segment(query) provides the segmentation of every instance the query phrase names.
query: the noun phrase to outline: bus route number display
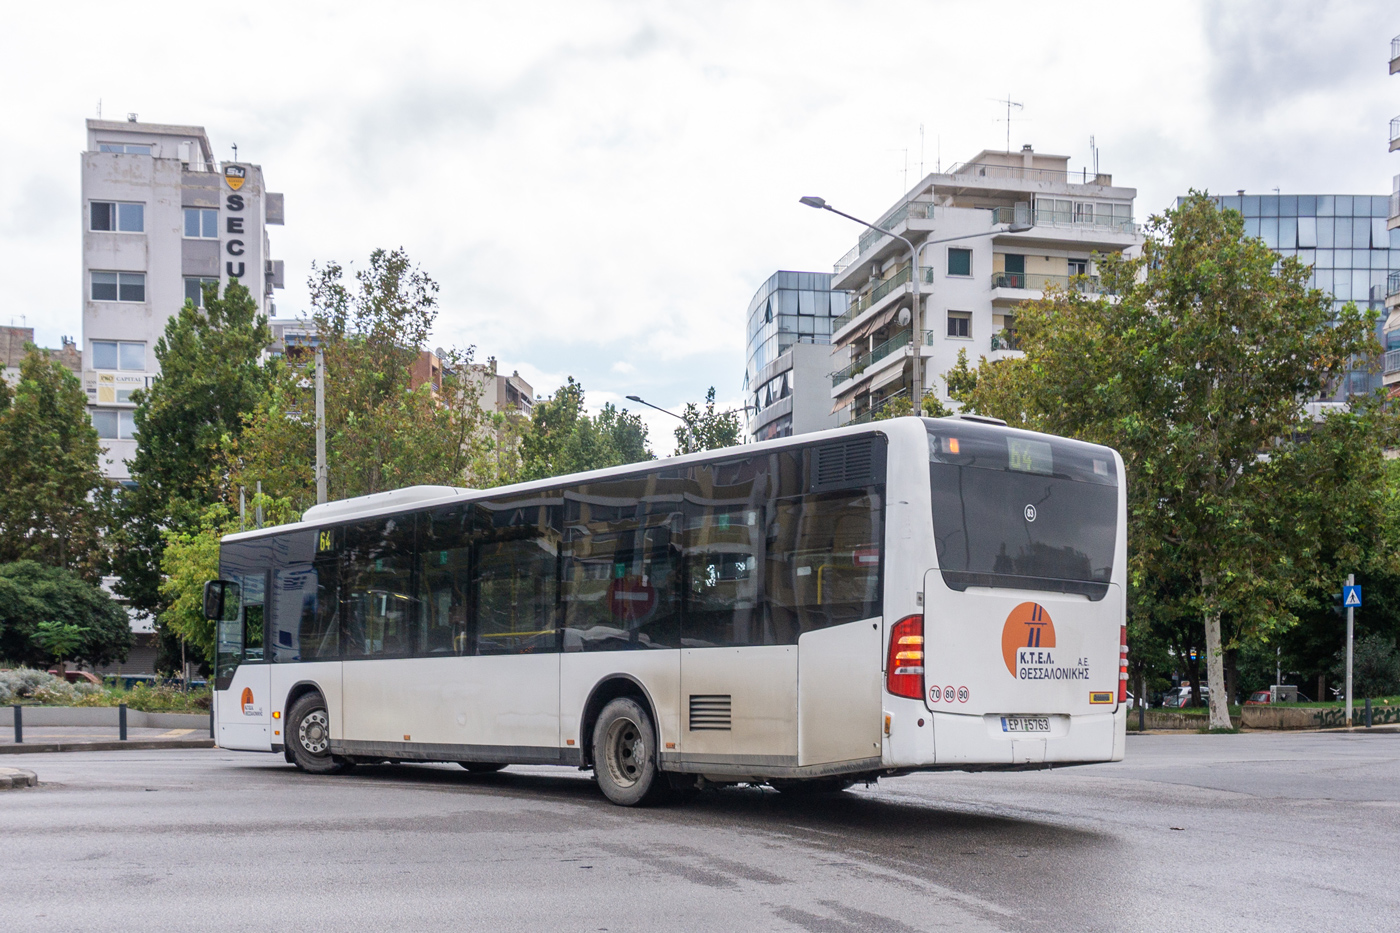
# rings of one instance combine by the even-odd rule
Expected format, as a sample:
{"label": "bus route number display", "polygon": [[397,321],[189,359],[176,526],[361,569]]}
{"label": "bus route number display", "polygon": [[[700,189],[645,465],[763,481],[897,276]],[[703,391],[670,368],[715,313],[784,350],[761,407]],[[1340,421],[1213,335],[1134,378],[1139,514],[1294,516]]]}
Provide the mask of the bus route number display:
{"label": "bus route number display", "polygon": [[1053,462],[1051,444],[1045,442],[1015,438],[1008,438],[1008,468],[1013,471],[1038,474],[1049,475],[1053,473]]}

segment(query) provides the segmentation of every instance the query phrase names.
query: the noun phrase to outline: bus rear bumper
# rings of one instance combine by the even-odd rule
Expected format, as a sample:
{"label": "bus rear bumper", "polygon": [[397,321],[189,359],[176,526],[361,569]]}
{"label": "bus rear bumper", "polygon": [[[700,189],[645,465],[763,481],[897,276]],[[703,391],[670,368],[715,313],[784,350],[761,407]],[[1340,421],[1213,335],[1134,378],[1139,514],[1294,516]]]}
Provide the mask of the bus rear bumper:
{"label": "bus rear bumper", "polygon": [[1049,733],[1011,731],[998,715],[929,714],[929,727],[933,733],[934,761],[936,767],[980,766],[1027,766],[1115,761],[1122,759],[1126,713],[1120,710],[1049,717]]}

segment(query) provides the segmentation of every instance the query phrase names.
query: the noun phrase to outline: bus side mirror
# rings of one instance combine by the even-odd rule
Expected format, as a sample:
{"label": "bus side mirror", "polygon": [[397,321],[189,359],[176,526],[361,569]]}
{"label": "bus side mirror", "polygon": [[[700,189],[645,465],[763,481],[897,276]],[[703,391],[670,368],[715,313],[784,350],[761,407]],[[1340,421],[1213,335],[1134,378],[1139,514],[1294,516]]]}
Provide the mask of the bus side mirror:
{"label": "bus side mirror", "polygon": [[240,594],[238,584],[231,581],[219,580],[212,580],[205,583],[203,597],[203,608],[205,618],[212,621],[224,620],[226,611],[231,606],[236,610],[239,602]]}

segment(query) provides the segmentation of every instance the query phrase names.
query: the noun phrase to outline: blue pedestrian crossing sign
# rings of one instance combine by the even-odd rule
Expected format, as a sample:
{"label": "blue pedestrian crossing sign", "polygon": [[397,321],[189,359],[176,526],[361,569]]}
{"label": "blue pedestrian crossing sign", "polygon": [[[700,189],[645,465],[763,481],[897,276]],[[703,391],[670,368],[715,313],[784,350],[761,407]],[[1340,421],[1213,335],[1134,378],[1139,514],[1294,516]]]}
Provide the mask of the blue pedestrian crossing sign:
{"label": "blue pedestrian crossing sign", "polygon": [[1358,585],[1343,586],[1343,606],[1349,608],[1358,608],[1362,606],[1362,587]]}

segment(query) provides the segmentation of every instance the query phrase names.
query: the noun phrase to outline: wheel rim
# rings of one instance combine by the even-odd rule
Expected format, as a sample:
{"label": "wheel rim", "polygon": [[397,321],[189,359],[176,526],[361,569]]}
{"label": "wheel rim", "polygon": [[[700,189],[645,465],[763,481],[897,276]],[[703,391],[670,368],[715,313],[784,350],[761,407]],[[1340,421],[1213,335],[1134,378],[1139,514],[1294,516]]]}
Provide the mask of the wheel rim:
{"label": "wheel rim", "polygon": [[328,748],[329,738],[328,719],[326,713],[323,709],[316,709],[303,717],[298,727],[298,739],[303,748],[309,753],[315,755],[324,754]]}
{"label": "wheel rim", "polygon": [[645,742],[641,728],[629,719],[623,718],[615,721],[610,725],[605,737],[605,761],[613,782],[620,787],[631,787],[641,779],[647,758]]}

